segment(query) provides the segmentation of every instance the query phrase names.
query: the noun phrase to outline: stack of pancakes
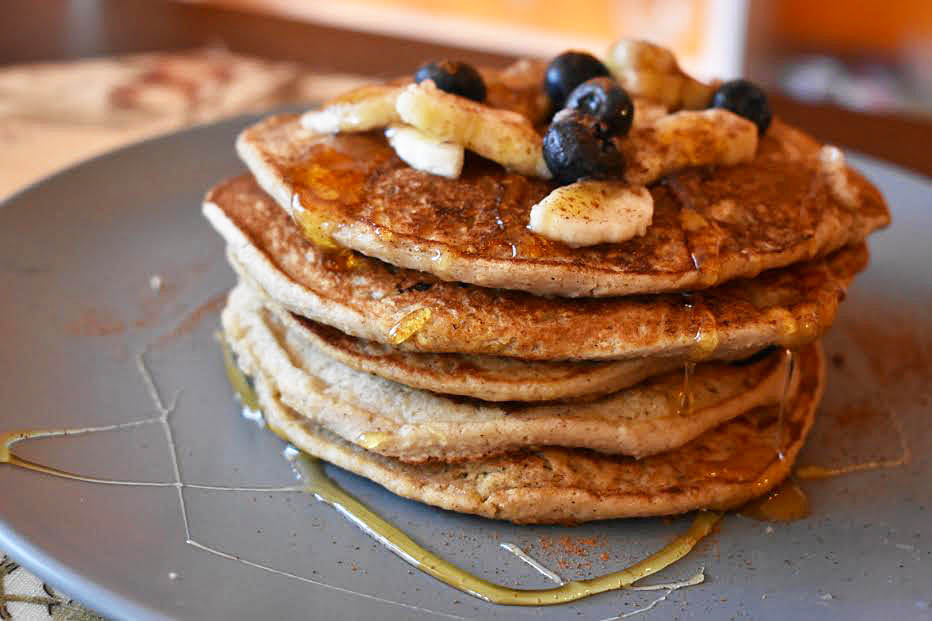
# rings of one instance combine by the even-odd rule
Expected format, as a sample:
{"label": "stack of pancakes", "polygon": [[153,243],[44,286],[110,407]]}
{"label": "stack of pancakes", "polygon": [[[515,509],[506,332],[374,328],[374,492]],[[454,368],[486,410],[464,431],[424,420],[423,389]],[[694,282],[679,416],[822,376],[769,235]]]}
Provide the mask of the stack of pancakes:
{"label": "stack of pancakes", "polygon": [[[319,136],[303,128],[295,116],[266,118],[241,134],[236,147],[252,173],[223,182],[208,193],[203,213],[226,241],[228,259],[240,278],[223,314],[223,330],[241,369],[252,378],[269,427],[302,450],[377,482],[395,493],[443,508],[524,523],[569,522],[735,507],[770,490],[787,476],[810,427],[824,387],[824,367],[818,339],[830,325],[849,282],[868,262],[863,238],[890,220],[883,198],[860,174],[844,169],[848,197],[841,197],[827,173],[821,144],[776,120],[748,164],[678,170],[650,187],[655,214],[646,234],[623,243],[574,248],[538,236],[526,229],[530,209],[556,186],[548,181],[508,172],[493,162],[468,154],[461,177],[452,180],[415,170],[398,158],[380,131]],[[541,95],[539,81],[489,90],[499,106],[522,111]]]}

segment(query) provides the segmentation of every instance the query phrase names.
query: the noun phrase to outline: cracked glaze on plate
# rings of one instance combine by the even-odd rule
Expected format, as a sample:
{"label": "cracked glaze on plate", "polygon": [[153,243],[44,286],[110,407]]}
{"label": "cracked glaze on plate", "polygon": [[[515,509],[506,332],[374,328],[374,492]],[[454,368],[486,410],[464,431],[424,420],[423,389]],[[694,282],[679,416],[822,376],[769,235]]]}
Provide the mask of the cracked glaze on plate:
{"label": "cracked glaze on plate", "polygon": [[[156,387],[166,402],[180,390],[177,409],[168,416],[184,483],[227,487],[287,487],[296,484],[279,440],[244,417],[231,395],[215,334],[222,295],[234,282],[219,239],[199,214],[199,200],[208,186],[243,169],[233,154],[233,136],[252,119],[237,119],[141,143],[71,168],[11,198],[0,210],[0,431],[125,423],[160,415],[135,361],[142,351]],[[867,158],[851,158],[886,194],[894,213],[893,227],[871,239],[872,265],[855,283],[825,346],[831,359],[827,399],[800,464],[839,465],[900,456],[893,416],[903,425],[913,460],[903,467],[802,483],[812,503],[813,515],[796,523],[769,525],[736,515],[727,515],[716,535],[653,581],[686,579],[705,566],[707,582],[673,593],[638,619],[749,616],[760,619],[819,615],[823,617],[932,618],[932,484],[932,273],[932,244],[932,183]],[[645,607],[658,597],[650,592],[615,592],[554,609],[499,608],[455,591],[410,568],[327,506],[302,493],[183,489],[191,540],[255,564],[223,558],[187,543],[176,487],[115,487],[68,481],[0,464],[0,547],[51,583],[106,615],[123,618],[536,618],[599,620]],[[685,529],[690,519],[612,521],[573,528],[516,526],[448,513],[405,501],[358,477],[333,471],[338,482],[430,548],[483,577],[520,587],[546,587],[549,581],[499,545],[515,543],[564,579],[597,575],[636,561]],[[75,437],[39,439],[16,445],[22,457],[86,475],[141,481],[174,481],[172,459],[161,424]]]}

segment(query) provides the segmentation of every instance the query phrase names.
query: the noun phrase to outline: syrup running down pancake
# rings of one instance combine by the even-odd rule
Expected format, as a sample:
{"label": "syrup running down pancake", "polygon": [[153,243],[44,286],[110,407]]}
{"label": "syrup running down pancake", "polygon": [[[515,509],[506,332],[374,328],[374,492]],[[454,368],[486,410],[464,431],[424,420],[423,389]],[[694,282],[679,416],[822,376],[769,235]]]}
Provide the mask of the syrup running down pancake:
{"label": "syrup running down pancake", "polygon": [[411,462],[475,459],[536,446],[584,447],[607,453],[645,456],[676,448],[719,424],[755,408],[775,404],[795,393],[799,374],[790,374],[787,360],[779,351],[742,364],[712,363],[695,364],[686,383],[682,370],[658,376],[599,399],[553,403],[491,403],[432,393],[356,371],[332,359],[289,328],[262,305],[262,300],[242,284],[233,291],[223,315],[224,332],[243,369],[251,374],[267,376],[283,402],[317,424],[348,441],[378,453]]}
{"label": "syrup running down pancake", "polygon": [[[446,282],[426,273],[403,269],[348,251],[322,249],[302,237],[287,215],[246,175],[220,184],[207,194],[203,213],[227,242],[228,257],[240,276],[282,307],[353,336],[414,351],[479,354],[537,360],[591,360],[654,357],[721,358],[774,344],[797,347],[817,339],[831,324],[848,283],[868,262],[864,245],[847,247],[826,258],[766,272],[751,280],[742,279],[703,292],[599,299],[566,299]],[[401,343],[396,340],[398,325],[409,318],[425,318]]]}
{"label": "syrup running down pancake", "polygon": [[301,450],[374,481],[401,496],[446,509],[521,523],[555,523],[570,524],[601,519],[677,514],[697,509],[730,509],[769,492],[787,476],[808,433],[825,386],[824,364],[820,346],[812,346],[799,356],[801,384],[781,420],[773,407],[756,410],[713,429],[678,449],[639,460],[627,457],[610,456],[580,449],[545,448],[468,462],[412,464],[381,456],[344,441],[282,404],[272,381],[260,374],[253,376],[260,404],[270,429]]}

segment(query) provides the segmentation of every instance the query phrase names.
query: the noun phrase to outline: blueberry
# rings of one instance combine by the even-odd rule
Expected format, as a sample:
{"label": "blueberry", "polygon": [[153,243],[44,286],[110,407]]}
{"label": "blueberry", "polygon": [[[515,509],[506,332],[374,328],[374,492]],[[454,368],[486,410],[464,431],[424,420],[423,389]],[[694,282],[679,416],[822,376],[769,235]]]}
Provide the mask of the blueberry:
{"label": "blueberry", "polygon": [[724,108],[755,123],[760,135],[764,134],[771,122],[772,115],[769,106],[766,95],[760,88],[747,80],[737,79],[722,84],[713,94],[710,106],[714,108]]}
{"label": "blueberry", "polygon": [[545,76],[545,87],[555,110],[563,108],[569,94],[579,85],[591,78],[610,75],[608,68],[598,59],[587,53],[569,51],[555,57],[548,65]]}
{"label": "blueberry", "polygon": [[634,105],[627,92],[614,80],[608,77],[600,77],[588,80],[575,88],[570,94],[566,103],[566,107],[594,117],[605,124],[607,132],[612,135],[622,136],[628,133],[632,125],[634,114]]}
{"label": "blueberry", "polygon": [[583,177],[603,177],[620,175],[624,168],[624,160],[611,138],[606,136],[599,122],[593,117],[582,114],[574,110],[562,110],[554,118],[543,139],[543,153],[544,159],[555,180],[561,185],[571,183]]}
{"label": "blueberry", "polygon": [[432,62],[421,66],[414,75],[415,82],[419,83],[425,80],[432,80],[440,90],[479,102],[485,101],[486,95],[486,86],[479,72],[470,65],[462,62],[446,60]]}

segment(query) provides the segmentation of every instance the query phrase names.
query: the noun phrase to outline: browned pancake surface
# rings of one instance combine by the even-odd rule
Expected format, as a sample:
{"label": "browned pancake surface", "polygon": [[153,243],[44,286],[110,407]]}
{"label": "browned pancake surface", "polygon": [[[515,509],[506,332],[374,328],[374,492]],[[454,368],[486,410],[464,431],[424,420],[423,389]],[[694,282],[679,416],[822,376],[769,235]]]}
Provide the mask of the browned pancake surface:
{"label": "browned pancake surface", "polygon": [[531,359],[610,359],[652,356],[719,356],[774,344],[797,346],[814,340],[830,326],[848,283],[867,263],[867,251],[863,245],[845,248],[827,258],[764,273],[751,280],[741,280],[691,295],[673,294],[597,299],[554,298],[443,281],[429,274],[403,269],[361,255],[322,251],[304,239],[286,214],[256,184],[250,176],[244,175],[217,186],[206,197],[205,214],[227,241],[235,266],[251,283],[283,307],[354,336],[390,344],[392,329],[413,312],[429,308],[431,317],[399,347],[405,350],[486,354]]}
{"label": "browned pancake surface", "polygon": [[647,358],[612,361],[534,361],[508,357],[402,351],[392,346],[349,336],[330,326],[270,306],[280,320],[294,332],[331,357],[350,367],[410,386],[439,393],[459,395],[490,401],[550,401],[604,395],[635,385],[649,377],[682,367],[685,362],[674,358]]}
{"label": "browned pancake surface", "polygon": [[280,322],[248,287],[240,286],[232,290],[221,320],[227,340],[244,372],[268,378],[286,405],[347,441],[377,453],[409,462],[470,460],[541,446],[588,448],[602,452],[642,457],[674,449],[729,419],[796,394],[799,373],[792,373],[785,355],[776,352],[745,364],[712,362],[696,365],[687,378],[683,370],[652,378],[637,385],[594,400],[535,403],[517,402],[495,403],[428,392],[354,370],[333,359]]}
{"label": "browned pancake surface", "polygon": [[242,132],[237,148],[262,185],[287,210],[298,215],[312,239],[327,234],[340,244],[399,266],[430,272],[442,278],[537,293],[576,296],[606,296],[701,288],[825,254],[863,239],[873,230],[888,223],[890,217],[880,193],[860,175],[850,171],[861,200],[855,209],[836,202],[819,168],[819,143],[777,120],[762,139],[755,159],[749,164],[684,170],[651,187],[655,215],[646,235],[623,242],[576,249],[531,233],[527,228],[531,207],[554,189],[551,182],[509,173],[493,162],[469,155],[460,179],[449,179],[414,170],[397,157],[380,132],[318,136],[301,129],[295,116],[271,117]]}

